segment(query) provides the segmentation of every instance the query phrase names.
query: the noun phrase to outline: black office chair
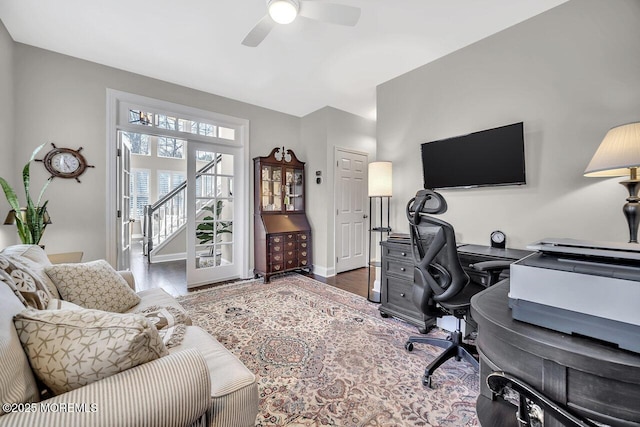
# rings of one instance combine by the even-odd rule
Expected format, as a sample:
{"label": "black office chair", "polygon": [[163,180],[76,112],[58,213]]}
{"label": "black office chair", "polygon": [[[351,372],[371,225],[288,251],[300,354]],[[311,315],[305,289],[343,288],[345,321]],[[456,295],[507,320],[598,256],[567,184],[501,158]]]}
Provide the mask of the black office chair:
{"label": "black office chair", "polygon": [[[478,369],[478,360],[473,356],[476,352],[475,347],[463,342],[461,323],[469,314],[471,297],[486,288],[472,281],[462,267],[458,256],[454,230],[451,225],[430,215],[441,214],[447,211],[446,201],[440,194],[430,190],[420,190],[407,204],[406,212],[409,222],[413,256],[415,261],[413,291],[413,302],[426,316],[439,317],[452,314],[457,320],[457,327],[447,340],[422,336],[410,337],[404,347],[409,351],[413,351],[413,343],[424,343],[444,348],[444,352],[428,365],[422,379],[423,386],[431,386],[431,377],[435,370],[449,359],[455,357],[457,361],[464,359]],[[499,271],[506,269],[510,263],[506,261],[490,261],[474,264],[472,268],[489,273],[489,285],[499,277]]]}

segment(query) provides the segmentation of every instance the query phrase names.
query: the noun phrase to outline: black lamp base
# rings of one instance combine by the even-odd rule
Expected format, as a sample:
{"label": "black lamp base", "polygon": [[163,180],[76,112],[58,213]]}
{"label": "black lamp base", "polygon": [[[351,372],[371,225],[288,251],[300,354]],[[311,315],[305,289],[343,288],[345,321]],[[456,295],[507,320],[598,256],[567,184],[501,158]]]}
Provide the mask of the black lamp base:
{"label": "black lamp base", "polygon": [[638,233],[638,229],[640,222],[640,197],[638,197],[638,191],[640,188],[640,180],[636,179],[627,180],[619,182],[628,189],[629,196],[626,203],[623,208],[623,212],[627,220],[630,238],[629,239],[629,243],[638,243],[637,237]]}

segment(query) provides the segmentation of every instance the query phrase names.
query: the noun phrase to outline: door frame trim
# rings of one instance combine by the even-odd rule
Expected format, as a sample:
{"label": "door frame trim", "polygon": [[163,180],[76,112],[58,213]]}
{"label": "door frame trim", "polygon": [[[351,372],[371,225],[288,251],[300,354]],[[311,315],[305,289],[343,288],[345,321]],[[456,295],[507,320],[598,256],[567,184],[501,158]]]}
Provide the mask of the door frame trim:
{"label": "door frame trim", "polygon": [[[106,179],[105,197],[106,201],[105,219],[106,241],[106,260],[115,267],[117,260],[117,239],[116,233],[117,191],[117,130],[125,130],[125,126],[118,126],[118,105],[123,102],[169,111],[178,114],[200,117],[213,120],[222,124],[226,124],[236,129],[238,134],[236,141],[228,144],[236,147],[240,147],[242,160],[246,171],[250,170],[249,146],[250,124],[249,120],[226,115],[171,102],[108,88],[106,88],[106,169],[105,173]],[[242,240],[243,252],[241,271],[245,278],[252,277],[252,272],[249,267],[250,263],[250,241],[251,235],[248,208],[241,219],[245,232]],[[242,188],[244,206],[250,206],[249,187],[249,179],[245,179]],[[129,126],[127,130],[133,130]]]}
{"label": "door frame trim", "polygon": [[[366,159],[366,165],[364,173],[365,177],[364,181],[367,186],[368,184],[368,173],[369,153],[362,151],[341,147],[334,146],[334,155],[333,164],[335,164],[333,178],[333,212],[336,212],[339,204],[337,198],[337,190],[339,179],[338,151],[340,151],[364,156]],[[333,275],[337,274],[337,264],[336,259],[338,251],[338,244],[337,237],[338,233],[337,229],[338,225],[338,221],[336,221],[336,215],[333,216],[333,250],[332,265]],[[363,238],[364,238],[364,247],[367,248],[366,232]],[[363,202],[366,210],[367,202],[367,196]],[[365,265],[362,266],[366,268],[366,256],[368,256],[368,248],[365,257]],[[368,195],[368,189],[365,189],[363,194]],[[366,218],[368,219],[367,223],[369,224],[370,218]],[[368,226],[365,231],[368,231]]]}

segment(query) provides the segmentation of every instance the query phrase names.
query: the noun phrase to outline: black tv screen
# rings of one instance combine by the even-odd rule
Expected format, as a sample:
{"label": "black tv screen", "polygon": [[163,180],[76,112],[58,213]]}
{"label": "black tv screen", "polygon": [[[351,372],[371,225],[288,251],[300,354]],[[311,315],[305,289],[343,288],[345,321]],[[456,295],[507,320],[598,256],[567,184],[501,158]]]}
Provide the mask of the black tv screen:
{"label": "black tv screen", "polygon": [[525,184],[525,168],[523,122],[513,124],[441,140],[421,144],[424,188],[435,189]]}

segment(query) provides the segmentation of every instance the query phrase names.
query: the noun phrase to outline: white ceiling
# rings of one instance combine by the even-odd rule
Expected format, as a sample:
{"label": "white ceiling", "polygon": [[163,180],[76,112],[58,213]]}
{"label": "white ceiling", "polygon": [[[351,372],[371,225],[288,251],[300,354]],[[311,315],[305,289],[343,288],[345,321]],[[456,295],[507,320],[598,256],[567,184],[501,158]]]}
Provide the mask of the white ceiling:
{"label": "white ceiling", "polygon": [[369,118],[375,119],[375,87],[382,83],[560,4],[567,0],[325,0],[331,2],[361,7],[361,19],[355,27],[344,27],[298,17],[292,24],[276,27],[257,48],[241,46],[242,39],[266,13],[266,0],[119,0],[99,1],[77,0],[0,0],[0,18],[15,41],[140,74],[302,117],[327,105]]}

